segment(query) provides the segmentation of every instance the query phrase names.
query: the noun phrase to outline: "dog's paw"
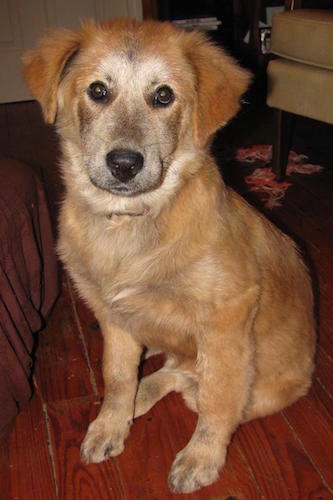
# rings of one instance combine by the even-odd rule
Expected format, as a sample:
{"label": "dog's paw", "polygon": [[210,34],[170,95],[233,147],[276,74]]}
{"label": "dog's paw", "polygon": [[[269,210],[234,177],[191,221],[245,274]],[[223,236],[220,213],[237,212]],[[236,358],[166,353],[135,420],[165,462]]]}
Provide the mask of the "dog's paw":
{"label": "dog's paw", "polygon": [[111,425],[108,425],[102,420],[98,418],[90,424],[86,435],[81,447],[81,457],[84,462],[89,463],[98,463],[120,454],[124,448],[124,441],[128,434],[116,429],[112,429]]}
{"label": "dog's paw", "polygon": [[187,447],[178,453],[170,471],[168,483],[171,490],[176,493],[190,493],[210,484],[217,480],[219,476],[219,471],[222,464],[220,463],[214,463],[214,461],[208,457],[204,458],[189,447]]}

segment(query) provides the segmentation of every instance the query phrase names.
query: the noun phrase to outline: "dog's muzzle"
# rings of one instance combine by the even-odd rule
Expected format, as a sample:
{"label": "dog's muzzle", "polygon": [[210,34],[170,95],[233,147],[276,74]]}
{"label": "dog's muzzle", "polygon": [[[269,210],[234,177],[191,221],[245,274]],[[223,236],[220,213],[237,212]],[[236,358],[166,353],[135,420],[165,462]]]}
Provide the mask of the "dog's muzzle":
{"label": "dog's muzzle", "polygon": [[116,179],[123,183],[126,183],[135,177],[139,171],[143,168],[144,163],[144,159],[143,155],[139,152],[127,149],[115,149],[106,154],[106,163],[112,174]]}

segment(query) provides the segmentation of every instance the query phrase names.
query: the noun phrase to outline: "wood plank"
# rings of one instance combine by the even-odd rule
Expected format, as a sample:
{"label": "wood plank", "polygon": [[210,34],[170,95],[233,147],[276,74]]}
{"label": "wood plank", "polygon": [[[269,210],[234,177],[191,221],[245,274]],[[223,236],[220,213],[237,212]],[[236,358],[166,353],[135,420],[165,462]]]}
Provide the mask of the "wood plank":
{"label": "wood plank", "polygon": [[[119,465],[119,469],[127,498],[148,499],[166,499],[177,498],[168,490],[167,479],[173,458],[173,452],[169,437],[169,427],[170,423],[167,414],[165,414],[163,402],[158,402],[150,412],[134,421],[130,434],[125,444],[125,450],[117,459]],[[184,498],[188,498],[185,494]]]}
{"label": "wood plank", "polygon": [[[329,317],[327,313],[327,316],[323,315],[323,307],[324,307],[322,298],[321,296],[320,307],[319,326],[319,330],[318,334],[320,346],[324,349],[327,354],[333,356],[333,330],[332,323],[331,312],[329,312]],[[333,304],[332,307],[333,309]]]}
{"label": "wood plank", "polygon": [[280,414],[276,414],[265,418],[255,420],[242,426],[236,436],[235,441],[239,443],[248,461],[261,490],[266,498],[270,499],[319,498],[330,498],[330,491],[323,486],[321,478],[313,466],[307,455]]}
{"label": "wood plank", "polygon": [[104,394],[104,384],[102,374],[103,338],[99,326],[93,313],[84,302],[83,300],[78,297],[73,289],[71,289],[71,295],[72,301],[83,336],[89,358],[91,367],[93,371],[98,391],[101,396]]}
{"label": "wood plank", "polygon": [[100,407],[100,401],[93,397],[86,397],[72,401],[52,402],[47,405],[51,439],[54,451],[55,473],[57,480],[59,499],[76,499],[80,500],[84,498],[97,500],[116,499],[124,498],[123,489],[117,469],[116,461],[112,459],[98,464],[84,464],[80,457],[80,447],[90,422],[96,417]]}
{"label": "wood plank", "polygon": [[317,381],[315,381],[308,395],[283,411],[283,413],[288,423],[298,437],[312,462],[333,494],[333,474],[332,461],[333,439],[333,400],[320,385]]}
{"label": "wood plank", "polygon": [[311,224],[311,221],[307,219],[305,215],[299,210],[296,205],[290,203],[276,209],[275,218],[282,222],[284,228],[290,228],[287,232],[291,232],[292,236],[296,236],[295,240],[302,240],[303,242],[307,241],[307,248],[316,263],[320,257],[322,262],[326,262],[329,255],[330,257],[333,244],[333,238],[321,229]]}
{"label": "wood plank", "polygon": [[[303,213],[312,216],[316,216],[322,219],[322,214],[327,212],[329,219],[329,214],[332,214],[333,202],[331,195],[333,186],[333,180],[332,176],[328,170],[324,169],[324,171],[310,175],[302,174],[292,174],[290,178],[297,191],[293,197],[294,200],[297,200],[297,206]],[[308,203],[310,198],[313,203]],[[325,224],[325,219],[321,221]]]}
{"label": "wood plank", "polygon": [[36,392],[31,400],[22,410],[16,418],[12,431],[7,442],[0,447],[0,479],[1,489],[0,498],[4,500],[10,499],[33,500],[56,500],[56,495],[55,484],[53,478],[52,467],[47,442],[47,435],[44,415],[41,401]]}
{"label": "wood plank", "polygon": [[333,358],[327,354],[327,353],[320,345],[317,351],[315,375],[321,385],[332,398],[333,395]]}
{"label": "wood plank", "polygon": [[[298,206],[297,200],[286,200],[282,207],[277,208],[275,216],[285,225],[283,226],[290,228],[297,237],[305,242],[311,256],[316,264],[321,266],[322,269],[332,271],[331,255],[333,244],[333,234],[331,221],[322,215],[326,212],[324,210],[320,218],[304,213]],[[325,227],[325,220],[327,223]]]}
{"label": "wood plank", "polygon": [[39,339],[39,345],[36,356],[37,359],[35,375],[36,381],[43,399],[47,402],[80,397],[95,394],[95,391],[88,366],[83,342],[79,332],[69,295],[68,286],[63,282],[62,293],[49,320],[46,330],[41,333]]}
{"label": "wood plank", "polygon": [[[126,493],[128,498],[148,499],[153,498],[165,498],[166,500],[178,497],[169,490],[167,482],[168,475],[174,456],[174,451],[170,439],[170,421],[168,413],[165,406],[165,399],[155,405],[148,413],[135,420],[131,429],[131,433],[126,442],[124,452],[118,458],[119,468]],[[143,364],[141,368],[142,376],[145,376],[162,367],[164,360],[163,356],[159,355],[148,359]],[[187,498],[186,494],[183,498]]]}
{"label": "wood plank", "polygon": [[293,181],[302,187],[308,199],[312,199],[317,201],[327,209],[329,214],[333,206],[333,201],[331,196],[333,187],[333,178],[331,170],[322,165],[324,169],[321,173],[310,175],[293,175]]}

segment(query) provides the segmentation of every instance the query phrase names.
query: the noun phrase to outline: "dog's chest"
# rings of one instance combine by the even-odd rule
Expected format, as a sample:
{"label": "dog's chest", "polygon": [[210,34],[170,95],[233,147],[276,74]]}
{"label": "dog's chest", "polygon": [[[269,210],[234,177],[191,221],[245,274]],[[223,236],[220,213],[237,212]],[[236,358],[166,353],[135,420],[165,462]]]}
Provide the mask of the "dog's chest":
{"label": "dog's chest", "polygon": [[91,223],[79,224],[75,227],[80,229],[75,231],[69,225],[63,224],[58,247],[62,258],[75,281],[80,284],[95,288],[104,300],[111,301],[113,297],[126,287],[132,287],[140,282],[149,280],[149,275],[154,273],[154,254],[155,238],[154,229],[147,224],[136,221],[125,222],[121,225],[115,226],[106,219],[97,224]]}

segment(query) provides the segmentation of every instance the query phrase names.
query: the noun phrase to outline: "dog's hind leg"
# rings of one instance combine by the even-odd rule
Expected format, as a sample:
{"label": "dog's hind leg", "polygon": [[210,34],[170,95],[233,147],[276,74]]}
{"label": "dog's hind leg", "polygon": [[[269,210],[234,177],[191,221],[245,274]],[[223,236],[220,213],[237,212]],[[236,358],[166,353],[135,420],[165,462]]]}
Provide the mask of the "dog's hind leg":
{"label": "dog's hind leg", "polygon": [[161,399],[169,393],[173,391],[180,392],[184,392],[189,385],[193,383],[189,378],[181,372],[167,367],[164,367],[156,372],[143,378],[139,384],[135,402],[135,409],[134,418],[139,417],[147,412]]}

